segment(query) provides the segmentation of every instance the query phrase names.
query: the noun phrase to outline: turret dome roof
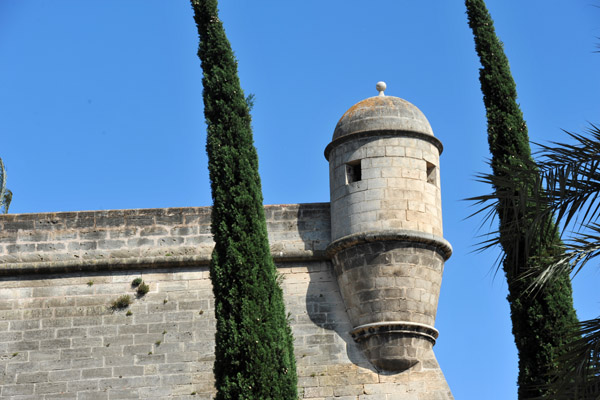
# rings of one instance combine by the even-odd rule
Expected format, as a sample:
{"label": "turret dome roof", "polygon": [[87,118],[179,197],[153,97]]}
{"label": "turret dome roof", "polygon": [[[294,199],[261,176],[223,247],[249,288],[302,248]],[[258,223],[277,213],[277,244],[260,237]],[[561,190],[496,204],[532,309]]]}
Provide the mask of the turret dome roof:
{"label": "turret dome roof", "polygon": [[411,103],[403,99],[396,97],[383,95],[383,90],[380,90],[380,95],[368,98],[357,103],[345,112],[336,125],[333,135],[333,141],[342,137],[354,134],[372,131],[397,131],[416,132],[433,136],[433,131],[425,115],[415,106]]}

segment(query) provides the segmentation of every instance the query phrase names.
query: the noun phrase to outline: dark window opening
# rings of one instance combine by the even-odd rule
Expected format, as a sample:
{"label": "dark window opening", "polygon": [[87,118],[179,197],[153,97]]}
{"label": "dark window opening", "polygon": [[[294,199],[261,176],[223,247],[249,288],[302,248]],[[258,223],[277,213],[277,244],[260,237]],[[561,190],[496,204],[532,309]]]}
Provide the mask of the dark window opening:
{"label": "dark window opening", "polygon": [[360,160],[356,160],[346,164],[346,172],[347,184],[359,181],[361,180],[361,164]]}
{"label": "dark window opening", "polygon": [[436,185],[437,179],[437,173],[435,165],[432,164],[428,162],[427,161],[426,166],[427,182],[431,184]]}

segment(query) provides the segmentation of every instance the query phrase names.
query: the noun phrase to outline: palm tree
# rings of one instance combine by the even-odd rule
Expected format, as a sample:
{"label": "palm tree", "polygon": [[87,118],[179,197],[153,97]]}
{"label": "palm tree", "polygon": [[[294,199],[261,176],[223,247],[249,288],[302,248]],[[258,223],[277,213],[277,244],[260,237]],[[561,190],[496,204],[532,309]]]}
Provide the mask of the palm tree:
{"label": "palm tree", "polygon": [[[533,205],[538,211],[533,219],[515,221],[521,228],[526,227],[529,236],[557,233],[557,226],[563,226],[562,246],[544,254],[539,268],[528,271],[524,279],[534,283],[529,287],[530,296],[535,296],[542,289],[567,273],[574,277],[588,263],[600,255],[600,156],[600,126],[591,125],[586,135],[567,132],[574,143],[552,142],[548,145],[541,145],[538,161],[525,164],[513,173],[510,179],[489,174],[479,176],[480,180],[492,184],[496,189],[494,193],[474,198],[480,203],[480,211],[493,212],[501,202],[510,202],[515,205]],[[580,323],[579,338],[570,343],[556,370],[550,392],[556,392],[550,398],[556,399],[597,400],[600,396],[600,317]],[[498,242],[497,233],[492,233],[489,244]],[[554,220],[554,225],[547,222]]]}

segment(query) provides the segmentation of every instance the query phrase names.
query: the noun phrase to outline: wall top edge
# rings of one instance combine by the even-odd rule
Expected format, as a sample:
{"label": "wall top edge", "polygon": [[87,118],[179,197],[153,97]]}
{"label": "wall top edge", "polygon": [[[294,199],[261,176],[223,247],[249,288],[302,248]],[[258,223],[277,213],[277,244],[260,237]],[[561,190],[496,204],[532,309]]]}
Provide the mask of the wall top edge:
{"label": "wall top edge", "polygon": [[[211,231],[211,206],[181,208],[112,210],[0,215],[0,276],[113,270],[135,268],[158,268],[208,266],[214,244]],[[310,203],[302,204],[265,205],[265,215],[272,255],[277,263],[297,261],[315,261],[326,260],[325,250],[330,241],[330,214],[329,203]]]}
{"label": "wall top edge", "polygon": [[[177,213],[191,213],[196,214],[202,212],[210,213],[212,206],[199,206],[197,207],[176,207],[154,208],[111,209],[103,210],[89,210],[67,211],[57,211],[34,213],[18,213],[0,214],[0,221],[19,219],[27,220],[28,219],[34,219],[39,216],[53,216],[65,218],[70,218],[79,215],[92,216],[97,215],[101,216],[108,215],[112,216],[125,215],[165,215]],[[300,203],[278,204],[272,204],[264,205],[265,210],[284,208],[297,208],[301,207],[318,209],[329,207],[329,202],[317,202],[313,203]]]}

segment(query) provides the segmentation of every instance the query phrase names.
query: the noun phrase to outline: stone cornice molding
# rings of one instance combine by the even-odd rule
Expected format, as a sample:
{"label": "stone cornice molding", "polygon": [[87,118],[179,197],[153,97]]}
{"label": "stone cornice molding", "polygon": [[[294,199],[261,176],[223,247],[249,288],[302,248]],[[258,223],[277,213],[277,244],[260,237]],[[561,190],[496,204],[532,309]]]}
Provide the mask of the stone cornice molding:
{"label": "stone cornice molding", "polygon": [[383,230],[379,231],[364,232],[348,235],[335,240],[328,245],[325,253],[331,258],[337,253],[342,250],[361,243],[369,243],[381,241],[398,241],[431,245],[437,249],[446,261],[452,255],[452,247],[448,241],[442,237],[435,235],[413,230]]}

